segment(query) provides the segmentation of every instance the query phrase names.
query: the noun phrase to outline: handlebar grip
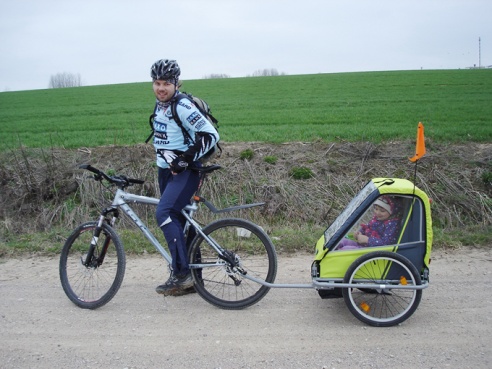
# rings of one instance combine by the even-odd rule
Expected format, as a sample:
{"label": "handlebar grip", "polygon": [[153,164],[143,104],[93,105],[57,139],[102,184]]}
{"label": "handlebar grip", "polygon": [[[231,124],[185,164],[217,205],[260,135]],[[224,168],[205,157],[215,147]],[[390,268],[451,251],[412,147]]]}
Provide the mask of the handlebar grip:
{"label": "handlebar grip", "polygon": [[95,174],[101,175],[102,174],[103,174],[100,170],[94,167],[93,167],[89,164],[83,164],[79,166],[79,169],[85,169]]}
{"label": "handlebar grip", "polygon": [[97,169],[93,167],[89,164],[81,164],[80,166],[79,164],[79,169],[85,169],[95,173],[99,172],[98,171]]}
{"label": "handlebar grip", "polygon": [[128,182],[134,184],[144,184],[145,182],[144,180],[136,179],[128,179]]}
{"label": "handlebar grip", "polygon": [[105,173],[94,167],[93,167],[89,164],[83,164],[78,167],[81,169],[85,169],[95,174],[94,179],[99,181],[103,179],[110,180],[110,179]]}

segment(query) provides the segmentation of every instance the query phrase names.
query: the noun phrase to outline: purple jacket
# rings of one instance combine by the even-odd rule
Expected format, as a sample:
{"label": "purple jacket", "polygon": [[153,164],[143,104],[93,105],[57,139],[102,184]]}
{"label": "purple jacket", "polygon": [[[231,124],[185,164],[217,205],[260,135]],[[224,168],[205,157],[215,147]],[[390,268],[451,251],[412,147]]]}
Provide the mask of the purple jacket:
{"label": "purple jacket", "polygon": [[361,224],[361,233],[369,237],[367,246],[378,246],[395,244],[397,240],[399,234],[400,228],[400,221],[398,218],[394,218],[383,221],[379,221],[375,217],[367,224]]}

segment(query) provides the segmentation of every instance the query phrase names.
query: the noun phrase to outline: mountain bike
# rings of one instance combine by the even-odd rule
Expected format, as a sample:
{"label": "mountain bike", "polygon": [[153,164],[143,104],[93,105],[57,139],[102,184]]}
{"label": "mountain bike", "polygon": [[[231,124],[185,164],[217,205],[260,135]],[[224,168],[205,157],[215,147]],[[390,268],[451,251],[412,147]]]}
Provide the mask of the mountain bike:
{"label": "mountain bike", "polygon": [[[181,211],[186,221],[184,228],[186,238],[194,236],[190,241],[188,251],[190,266],[196,292],[209,303],[224,309],[242,309],[254,304],[263,298],[270,289],[267,285],[274,282],[277,270],[277,255],[271,240],[261,227],[248,220],[230,217],[222,218],[202,227],[194,218],[202,203],[214,214],[219,214],[264,205],[264,203],[245,204],[218,210],[211,202],[200,196],[200,191],[207,175],[222,167],[216,165],[192,169],[199,171],[201,178],[199,187],[189,204]],[[131,204],[143,204],[155,206],[159,203],[159,199],[126,192],[128,187],[138,184],[144,184],[143,180],[128,178],[122,175],[111,176],[87,163],[79,167],[94,173],[93,178],[109,190],[116,187],[111,205],[102,209],[98,219],[79,225],[66,240],[60,256],[59,271],[62,286],[69,299],[77,306],[87,309],[96,309],[106,304],[116,295],[124,278],[126,262],[124,245],[115,228],[121,211],[128,217],[162,256],[170,267],[172,260],[171,256],[131,207]]]}

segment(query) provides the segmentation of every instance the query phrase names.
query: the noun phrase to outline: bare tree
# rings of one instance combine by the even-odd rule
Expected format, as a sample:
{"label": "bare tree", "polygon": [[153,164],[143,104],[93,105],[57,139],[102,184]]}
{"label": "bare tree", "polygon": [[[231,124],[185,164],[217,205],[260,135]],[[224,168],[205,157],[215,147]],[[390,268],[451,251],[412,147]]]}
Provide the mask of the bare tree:
{"label": "bare tree", "polygon": [[65,73],[60,73],[51,76],[49,84],[49,88],[57,88],[74,87],[78,87],[82,85],[81,83],[81,79],[80,74],[76,74],[64,72]]}
{"label": "bare tree", "polygon": [[285,73],[279,73],[276,69],[272,68],[268,69],[264,69],[260,70],[260,69],[255,71],[252,75],[254,77],[274,76],[276,76],[285,75]]}
{"label": "bare tree", "polygon": [[202,77],[205,79],[217,79],[226,78],[230,78],[230,76],[226,74],[211,74],[207,76]]}

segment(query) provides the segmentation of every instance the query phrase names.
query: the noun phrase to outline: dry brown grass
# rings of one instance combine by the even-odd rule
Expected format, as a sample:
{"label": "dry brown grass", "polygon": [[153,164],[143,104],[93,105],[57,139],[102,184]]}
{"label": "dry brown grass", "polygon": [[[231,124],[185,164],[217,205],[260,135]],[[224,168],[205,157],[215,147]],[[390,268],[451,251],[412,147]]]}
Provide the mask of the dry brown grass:
{"label": "dry brown grass", "polygon": [[[277,229],[321,229],[327,227],[360,189],[373,177],[399,177],[413,180],[415,166],[406,159],[413,154],[413,142],[391,142],[379,145],[368,143],[320,143],[316,142],[276,145],[257,143],[223,144],[224,154],[216,162],[224,168],[210,177],[202,194],[220,208],[241,203],[266,202],[264,207],[244,211],[233,215],[251,218],[272,233]],[[154,196],[158,193],[152,145],[137,145],[130,147],[102,147],[74,150],[38,150],[22,148],[0,154],[0,241],[7,242],[20,235],[35,232],[47,232],[56,227],[71,229],[78,223],[94,218],[103,201],[98,183],[89,179],[89,173],[78,169],[79,164],[88,163],[103,170],[146,180],[146,185],[131,188],[136,193]],[[490,182],[483,181],[484,174],[492,172],[492,144],[440,145],[427,142],[427,156],[419,163],[416,184],[433,199],[433,220],[435,229],[455,230],[479,227],[490,229],[492,222],[492,190]],[[297,180],[288,174],[293,167],[309,168],[314,175],[311,179]],[[144,218],[153,221],[153,209],[143,208],[139,209]],[[244,149],[252,149],[254,154],[251,160],[239,159]],[[203,223],[212,217],[202,211]],[[266,163],[265,158],[276,158],[275,164]]]}

